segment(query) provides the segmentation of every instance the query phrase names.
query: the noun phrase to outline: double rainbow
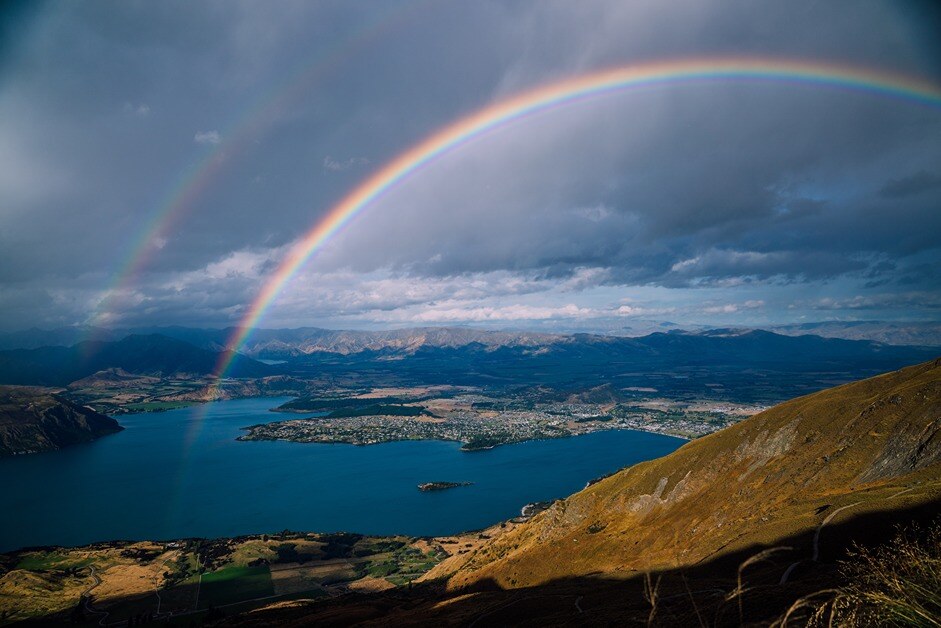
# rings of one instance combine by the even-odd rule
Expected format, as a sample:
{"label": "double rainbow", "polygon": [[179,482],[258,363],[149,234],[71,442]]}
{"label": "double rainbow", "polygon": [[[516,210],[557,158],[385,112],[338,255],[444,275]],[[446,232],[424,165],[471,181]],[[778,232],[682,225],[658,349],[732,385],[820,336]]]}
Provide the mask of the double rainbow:
{"label": "double rainbow", "polygon": [[289,106],[297,97],[316,85],[318,81],[343,68],[347,61],[385,35],[406,23],[409,18],[424,8],[429,0],[410,0],[373,13],[372,18],[330,48],[318,50],[314,58],[302,63],[268,88],[259,90],[256,97],[248,102],[221,132],[222,141],[206,149],[200,158],[180,171],[168,191],[153,208],[148,218],[130,241],[122,260],[117,264],[108,286],[87,321],[91,325],[109,325],[116,298],[132,286],[160,249],[159,241],[166,239],[222,171],[232,156],[244,152],[270,126],[280,110]]}
{"label": "double rainbow", "polygon": [[220,378],[224,377],[238,351],[284,287],[312,255],[354,218],[371,204],[426,165],[493,131],[542,112],[630,89],[700,81],[753,81],[798,84],[853,91],[894,98],[932,107],[941,107],[941,86],[913,77],[876,70],[816,62],[761,58],[713,58],[679,60],[632,65],[598,71],[535,88],[485,107],[435,132],[385,164],[338,203],[294,245],[251,304],[226,345],[232,352],[224,353],[214,373]]}

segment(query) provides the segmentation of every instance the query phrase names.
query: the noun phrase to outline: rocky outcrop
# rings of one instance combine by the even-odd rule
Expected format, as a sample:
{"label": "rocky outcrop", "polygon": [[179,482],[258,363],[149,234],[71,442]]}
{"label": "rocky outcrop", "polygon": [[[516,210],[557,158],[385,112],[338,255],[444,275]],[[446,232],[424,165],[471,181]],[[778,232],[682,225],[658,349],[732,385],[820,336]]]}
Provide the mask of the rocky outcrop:
{"label": "rocky outcrop", "polygon": [[[937,401],[941,396],[941,382],[931,382],[925,385],[906,390],[904,394],[894,394],[873,403],[864,413],[880,412],[898,415],[898,423],[891,433],[886,435],[884,445],[859,478],[860,482],[870,482],[911,472],[941,462],[941,405]],[[929,400],[935,401],[926,405]]]}

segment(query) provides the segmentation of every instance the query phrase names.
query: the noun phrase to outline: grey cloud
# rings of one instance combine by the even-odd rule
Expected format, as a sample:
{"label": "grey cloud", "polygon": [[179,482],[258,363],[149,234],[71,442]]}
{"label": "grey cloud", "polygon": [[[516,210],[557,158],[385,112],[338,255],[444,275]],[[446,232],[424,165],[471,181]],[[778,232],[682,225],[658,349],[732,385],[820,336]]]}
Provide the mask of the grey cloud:
{"label": "grey cloud", "polygon": [[[903,124],[907,114],[886,103],[847,111],[845,102],[780,129],[783,111],[794,109],[793,98],[740,124],[748,114],[733,98],[712,94],[728,113],[700,122],[701,110],[673,105],[670,119],[636,140],[630,128],[610,126],[607,119],[616,110],[624,119],[643,120],[645,111],[630,102],[594,106],[609,116],[578,116],[573,112],[560,112],[562,132],[538,123],[487,140],[487,147],[452,156],[414,183],[405,183],[395,199],[368,209],[329,262],[367,269],[375,263],[397,263],[418,273],[447,274],[458,270],[545,269],[560,276],[566,269],[584,265],[617,267],[616,276],[625,281],[674,283],[669,270],[677,263],[713,249],[743,250],[761,253],[725,270],[764,277],[780,274],[811,279],[837,276],[866,267],[856,259],[880,254],[909,254],[934,247],[929,226],[938,221],[926,204],[895,215],[888,229],[873,229],[888,209],[872,198],[846,198],[842,186],[867,187],[868,170],[888,153],[901,150],[911,138],[885,130],[880,141],[856,142],[858,128],[878,124],[878,119]],[[577,210],[587,206],[604,206],[608,213],[603,220],[589,221]],[[782,95],[776,91],[751,101],[774,106]],[[713,266],[710,277],[725,277],[727,272]],[[815,94],[799,108],[811,110]]]}
{"label": "grey cloud", "polygon": [[680,280],[708,283],[718,278],[741,277],[753,277],[759,279],[767,279],[780,275],[791,277],[799,276],[804,278],[815,279],[821,277],[830,277],[865,268],[866,263],[822,251],[811,253],[786,251],[766,252],[711,249],[700,256],[677,262],[671,268],[671,274]]}
{"label": "grey cloud", "polygon": [[[172,213],[159,247],[152,247],[133,277],[122,316],[137,323],[228,324],[237,318],[278,260],[272,253],[251,276],[220,277],[204,288],[167,288],[238,251],[283,250],[371,172],[441,126],[520,89],[601,67],[672,57],[735,54],[797,57],[880,67],[938,78],[938,46],[927,37],[938,13],[881,1],[856,4],[801,2],[757,7],[753,2],[484,2],[394,6],[386,2],[257,2],[44,4],[16,13],[17,33],[0,46],[0,290],[5,299],[0,326],[17,326],[32,316],[79,323],[140,247],[147,226]],[[539,114],[489,134],[428,165],[367,209],[311,260],[311,273],[349,273],[349,290],[328,293],[351,311],[422,306],[442,297],[435,289],[398,299],[369,283],[377,272],[461,291],[487,308],[510,308],[495,280],[467,283],[504,273],[523,295],[552,294],[557,303],[519,304],[553,311],[592,291],[621,286],[666,286],[688,301],[710,288],[745,283],[767,285],[869,282],[869,291],[901,285],[936,288],[924,269],[938,263],[941,191],[935,169],[941,158],[939,111],[889,99],[806,86],[740,82],[686,84],[637,90]],[[279,307],[303,314],[305,298],[302,293]]]}
{"label": "grey cloud", "polygon": [[215,130],[209,130],[207,131],[197,131],[194,136],[194,141],[198,144],[210,144],[214,145],[219,144],[222,140],[219,132]]}
{"label": "grey cloud", "polygon": [[328,155],[323,160],[323,167],[325,171],[330,171],[337,172],[347,170],[351,168],[365,166],[371,163],[367,157],[352,157],[345,159],[338,160]]}
{"label": "grey cloud", "polygon": [[892,199],[904,198],[910,196],[915,195],[941,187],[941,175],[925,171],[921,171],[910,176],[891,180],[884,185],[879,192],[882,197]]}
{"label": "grey cloud", "polygon": [[934,310],[941,309],[941,298],[937,293],[919,292],[906,292],[904,293],[883,293],[868,295],[859,295],[847,298],[823,298],[814,302],[802,304],[802,306],[820,310],[873,310],[897,308],[901,305],[912,310]]}

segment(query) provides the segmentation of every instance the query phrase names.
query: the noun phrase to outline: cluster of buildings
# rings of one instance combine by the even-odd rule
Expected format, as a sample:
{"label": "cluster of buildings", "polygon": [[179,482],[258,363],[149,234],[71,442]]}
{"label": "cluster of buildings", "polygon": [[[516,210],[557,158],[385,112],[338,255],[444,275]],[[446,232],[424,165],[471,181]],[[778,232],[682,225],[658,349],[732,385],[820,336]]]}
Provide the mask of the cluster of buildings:
{"label": "cluster of buildings", "polygon": [[340,443],[364,445],[403,440],[445,440],[469,444],[469,448],[487,448],[503,444],[537,439],[556,438],[609,429],[633,429],[692,438],[708,434],[742,418],[717,412],[685,411],[668,411],[630,406],[625,411],[598,404],[557,402],[531,405],[533,409],[525,409],[518,399],[509,399],[503,404],[500,399],[484,398],[486,403],[467,402],[463,399],[450,410],[437,416],[391,416],[383,415],[335,418],[318,417],[274,422],[250,427],[240,440],[285,440],[297,442]]}

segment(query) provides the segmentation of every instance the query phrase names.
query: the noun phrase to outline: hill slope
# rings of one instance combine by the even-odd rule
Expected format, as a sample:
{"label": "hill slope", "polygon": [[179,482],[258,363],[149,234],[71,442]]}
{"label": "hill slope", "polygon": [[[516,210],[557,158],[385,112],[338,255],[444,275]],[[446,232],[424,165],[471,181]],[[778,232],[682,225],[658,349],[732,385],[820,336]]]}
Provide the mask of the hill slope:
{"label": "hill slope", "polygon": [[0,456],[54,450],[76,443],[87,442],[104,435],[118,432],[123,429],[114,419],[62,399],[47,391],[27,388],[0,386]]}
{"label": "hill slope", "polygon": [[668,456],[628,468],[558,503],[525,525],[497,539],[471,555],[450,577],[449,587],[458,588],[489,580],[503,587],[529,586],[574,576],[656,570],[694,564],[740,548],[768,545],[819,525],[822,514],[853,504],[854,512],[888,507],[915,498],[928,487],[914,482],[941,479],[941,364],[940,360],[824,391],[784,403],[727,429],[692,442]]}

